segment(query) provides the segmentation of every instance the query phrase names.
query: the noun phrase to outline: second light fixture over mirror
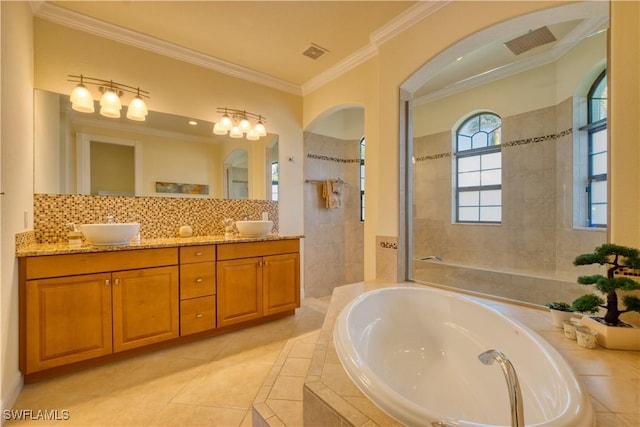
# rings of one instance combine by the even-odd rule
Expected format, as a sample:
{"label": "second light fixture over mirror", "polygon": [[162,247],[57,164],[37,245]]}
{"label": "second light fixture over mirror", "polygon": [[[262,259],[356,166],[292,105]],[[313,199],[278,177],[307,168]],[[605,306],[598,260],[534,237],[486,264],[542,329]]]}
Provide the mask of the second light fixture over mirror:
{"label": "second light fixture over mirror", "polygon": [[[214,124],[213,133],[217,135],[224,135],[228,134],[231,138],[241,138],[245,135],[248,140],[257,140],[261,137],[266,136],[267,132],[264,123],[267,120],[261,115],[242,110],[234,109],[226,107],[217,107],[217,113],[222,115],[220,119]],[[252,124],[251,120],[255,121],[255,125]]]}

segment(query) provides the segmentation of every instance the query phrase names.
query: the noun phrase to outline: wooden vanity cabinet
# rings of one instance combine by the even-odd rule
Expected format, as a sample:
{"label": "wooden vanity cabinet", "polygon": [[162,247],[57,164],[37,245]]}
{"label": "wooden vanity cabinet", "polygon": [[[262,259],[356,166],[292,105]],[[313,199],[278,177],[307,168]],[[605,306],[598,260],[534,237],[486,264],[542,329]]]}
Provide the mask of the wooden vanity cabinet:
{"label": "wooden vanity cabinet", "polygon": [[215,256],[216,250],[214,245],[207,245],[203,246],[180,247],[180,335],[184,336],[213,329],[216,327],[216,295]]}
{"label": "wooden vanity cabinet", "polygon": [[253,321],[276,314],[292,314],[300,305],[299,239],[283,239],[257,242],[227,243],[151,249],[144,249],[19,257],[20,368],[28,382],[54,373],[64,366],[94,359],[110,360],[117,353],[171,340],[177,343],[184,336],[200,333],[204,336],[225,332],[223,327]]}
{"label": "wooden vanity cabinet", "polygon": [[299,240],[277,240],[219,245],[217,251],[217,326],[221,327],[249,321],[273,314],[294,310],[300,306],[299,277]]}
{"label": "wooden vanity cabinet", "polygon": [[21,311],[20,324],[21,336],[20,361],[22,373],[29,374],[39,371],[171,339],[178,336],[178,265],[177,248],[60,255],[20,258],[20,297]]}

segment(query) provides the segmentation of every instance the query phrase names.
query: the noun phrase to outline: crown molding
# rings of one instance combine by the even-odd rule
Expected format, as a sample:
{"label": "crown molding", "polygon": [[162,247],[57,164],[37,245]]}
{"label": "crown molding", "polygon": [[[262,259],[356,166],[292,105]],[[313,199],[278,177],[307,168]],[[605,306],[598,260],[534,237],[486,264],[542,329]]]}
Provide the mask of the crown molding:
{"label": "crown molding", "polygon": [[45,2],[39,5],[34,13],[36,17],[75,29],[125,44],[206,68],[238,78],[249,81],[297,95],[302,95],[300,86],[220,59],[149,36],[59,7]]}
{"label": "crown molding", "polygon": [[309,80],[302,85],[302,95],[306,95],[312,92],[337,78],[348,71],[363,63],[369,59],[377,55],[378,51],[377,47],[370,43],[365,46],[338,63]]}
{"label": "crown molding", "polygon": [[302,94],[306,95],[314,91],[337,78],[341,75],[363,63],[377,55],[379,46],[398,35],[409,28],[448,4],[452,0],[432,1],[425,1],[421,0],[390,21],[369,35],[370,42],[365,46],[328,69],[309,80],[302,85]]}
{"label": "crown molding", "polygon": [[370,40],[373,45],[379,46],[398,35],[448,4],[453,0],[421,0],[412,6],[380,28],[371,33]]}

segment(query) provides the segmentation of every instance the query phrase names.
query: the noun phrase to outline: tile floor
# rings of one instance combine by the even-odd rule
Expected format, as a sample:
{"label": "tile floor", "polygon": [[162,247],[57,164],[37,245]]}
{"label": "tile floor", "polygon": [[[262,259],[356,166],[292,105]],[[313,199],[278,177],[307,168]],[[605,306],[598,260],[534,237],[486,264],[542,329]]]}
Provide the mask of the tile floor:
{"label": "tile floor", "polygon": [[[287,354],[305,351],[305,337],[312,336],[321,328],[329,300],[328,296],[320,299],[306,298],[295,315],[262,325],[108,364],[103,366],[24,386],[13,409],[32,410],[34,415],[40,410],[53,411],[57,409],[61,419],[64,411],[68,411],[69,420],[48,421],[35,419],[6,421],[5,426],[45,426],[53,425],[76,426],[248,426],[252,425],[251,406],[264,384],[270,382],[268,378],[289,340],[296,338],[297,345],[289,344]],[[304,366],[296,366],[295,361],[283,368],[291,379],[299,371],[302,384]],[[284,383],[272,388],[272,392],[281,393],[285,397],[291,387]],[[308,353],[314,350],[312,344]]]}

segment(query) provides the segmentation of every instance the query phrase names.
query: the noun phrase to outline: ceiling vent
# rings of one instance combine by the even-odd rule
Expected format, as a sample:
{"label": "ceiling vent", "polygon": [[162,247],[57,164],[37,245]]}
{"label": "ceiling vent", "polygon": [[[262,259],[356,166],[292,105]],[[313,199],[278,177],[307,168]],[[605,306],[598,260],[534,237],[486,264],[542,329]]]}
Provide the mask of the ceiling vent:
{"label": "ceiling vent", "polygon": [[303,55],[315,60],[317,59],[326,53],[330,51],[320,46],[313,43],[311,43],[311,44],[303,53]]}
{"label": "ceiling vent", "polygon": [[547,26],[545,26],[528,32],[528,33],[513,39],[504,43],[506,47],[510,49],[515,55],[519,55],[530,50],[543,45],[556,41],[556,39]]}

